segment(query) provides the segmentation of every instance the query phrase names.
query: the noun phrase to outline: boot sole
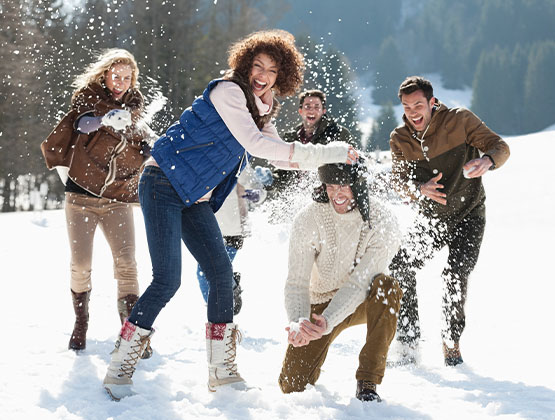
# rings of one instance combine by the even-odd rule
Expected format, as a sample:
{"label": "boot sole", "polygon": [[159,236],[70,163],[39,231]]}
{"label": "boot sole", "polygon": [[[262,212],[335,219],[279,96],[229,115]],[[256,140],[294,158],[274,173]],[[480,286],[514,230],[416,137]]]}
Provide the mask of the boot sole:
{"label": "boot sole", "polygon": [[[132,396],[137,394],[130,389],[129,390],[129,391],[121,394],[113,391],[110,386],[104,384],[104,388],[112,400],[118,402],[122,399],[126,397]],[[112,384],[111,386],[117,387],[122,385],[114,385]]]}
{"label": "boot sole", "polygon": [[248,391],[254,389],[261,389],[256,387],[248,386],[244,380],[241,381],[231,382],[218,385],[210,385],[210,383],[207,384],[208,390],[211,392],[217,392],[218,389],[226,389],[231,388],[238,391]]}
{"label": "boot sole", "polygon": [[117,397],[113,395],[110,389],[106,387],[104,387],[104,388],[112,400],[118,402],[122,399],[121,398],[117,398]]}

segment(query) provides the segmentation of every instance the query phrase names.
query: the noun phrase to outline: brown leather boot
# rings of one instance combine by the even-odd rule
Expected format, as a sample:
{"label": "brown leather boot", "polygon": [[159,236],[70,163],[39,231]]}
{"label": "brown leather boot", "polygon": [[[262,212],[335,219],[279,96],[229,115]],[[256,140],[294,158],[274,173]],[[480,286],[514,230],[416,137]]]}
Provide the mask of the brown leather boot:
{"label": "brown leather boot", "polygon": [[117,306],[120,319],[122,325],[127,317],[129,317],[134,306],[138,299],[137,295],[130,294],[118,299]]}
{"label": "brown leather boot", "polygon": [[[118,299],[117,305],[121,323],[123,325],[125,321],[130,315],[132,310],[138,299],[137,295],[130,294]],[[151,357],[153,353],[153,350],[148,342],[141,357],[143,359],[147,359]]]}
{"label": "brown leather boot", "polygon": [[443,343],[444,361],[446,366],[455,366],[464,363],[461,354],[459,344],[458,342],[455,342],[453,348],[448,347],[448,346],[444,341]]}
{"label": "brown leather boot", "polygon": [[366,380],[357,380],[356,398],[363,402],[372,401],[380,402],[382,401],[380,397],[376,391],[376,384],[370,381]]}
{"label": "brown leather boot", "polygon": [[74,310],[76,318],[73,331],[68,345],[68,349],[75,350],[84,350],[86,347],[86,333],[88,328],[89,314],[88,308],[90,296],[90,291],[80,293],[76,293],[71,289]]}

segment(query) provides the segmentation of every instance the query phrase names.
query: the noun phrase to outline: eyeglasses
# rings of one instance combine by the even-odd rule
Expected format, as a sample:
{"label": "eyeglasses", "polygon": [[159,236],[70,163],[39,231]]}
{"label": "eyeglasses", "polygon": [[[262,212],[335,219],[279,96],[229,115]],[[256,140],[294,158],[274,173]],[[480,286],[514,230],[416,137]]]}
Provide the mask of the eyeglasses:
{"label": "eyeglasses", "polygon": [[313,106],[311,105],[306,104],[302,106],[303,109],[309,111],[313,110],[318,111],[323,109],[322,106],[318,105]]}

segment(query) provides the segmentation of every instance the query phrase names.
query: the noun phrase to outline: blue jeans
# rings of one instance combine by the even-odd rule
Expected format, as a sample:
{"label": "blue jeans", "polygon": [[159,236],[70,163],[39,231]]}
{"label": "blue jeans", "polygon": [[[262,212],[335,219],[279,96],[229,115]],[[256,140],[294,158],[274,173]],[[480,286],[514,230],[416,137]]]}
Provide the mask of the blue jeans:
{"label": "blue jeans", "polygon": [[[209,285],[205,275],[201,268],[200,263],[197,268],[197,276],[199,284],[200,289],[204,300],[207,304],[208,300],[209,290]],[[225,247],[231,263],[232,263],[238,251],[237,249],[231,246],[225,245]],[[235,287],[235,280],[233,283],[233,287]]]}
{"label": "blue jeans", "polygon": [[128,320],[144,329],[150,329],[159,313],[180,287],[182,267],[181,252],[181,239],[201,267],[206,276],[209,286],[207,313],[208,321],[214,323],[229,323],[233,321],[233,274],[231,262],[227,254],[221,232],[214,214],[208,202],[204,202],[186,207],[162,171],[155,166],[147,166],[142,174],[139,185],[139,197],[144,218],[149,251],[151,257],[153,274],[152,282],[139,299]]}

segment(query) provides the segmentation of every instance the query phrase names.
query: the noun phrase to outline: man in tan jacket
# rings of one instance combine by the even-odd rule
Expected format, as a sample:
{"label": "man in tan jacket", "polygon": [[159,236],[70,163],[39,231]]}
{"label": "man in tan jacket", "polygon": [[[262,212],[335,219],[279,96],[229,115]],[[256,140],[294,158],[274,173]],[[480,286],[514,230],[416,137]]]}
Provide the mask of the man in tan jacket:
{"label": "man in tan jacket", "polygon": [[359,366],[356,373],[357,385],[356,397],[363,401],[381,401],[375,388],[383,379],[389,345],[394,336],[401,295],[400,288],[394,279],[383,274],[399,246],[400,235],[395,217],[381,204],[369,198],[363,165],[329,164],[319,168],[319,177],[323,183],[313,196],[315,201],[303,209],[294,220],[290,239],[288,276],[285,288],[285,304],[290,324],[287,328],[289,344],[278,383],[284,393],[303,391],[308,384],[314,384],[318,378],[330,345],[343,330],[354,325],[367,324],[366,342],[359,355]]}
{"label": "man in tan jacket", "polygon": [[391,134],[392,171],[394,183],[400,193],[418,204],[419,215],[415,224],[408,233],[399,253],[394,258],[390,267],[391,273],[400,283],[403,291],[403,297],[398,324],[398,339],[403,345],[402,358],[404,363],[416,363],[420,333],[416,287],[416,271],[439,250],[445,246],[449,248],[448,261],[442,275],[444,282],[443,311],[445,323],[442,333],[445,364],[454,366],[463,362],[459,346],[459,341],[465,325],[464,307],[466,298],[468,278],[477,261],[485,227],[485,193],[481,177],[491,170],[501,167],[509,157],[509,146],[469,110],[462,108],[448,108],[434,97],[432,84],[422,77],[412,76],[404,80],[399,89],[399,97],[404,109],[404,124],[396,128]]}

